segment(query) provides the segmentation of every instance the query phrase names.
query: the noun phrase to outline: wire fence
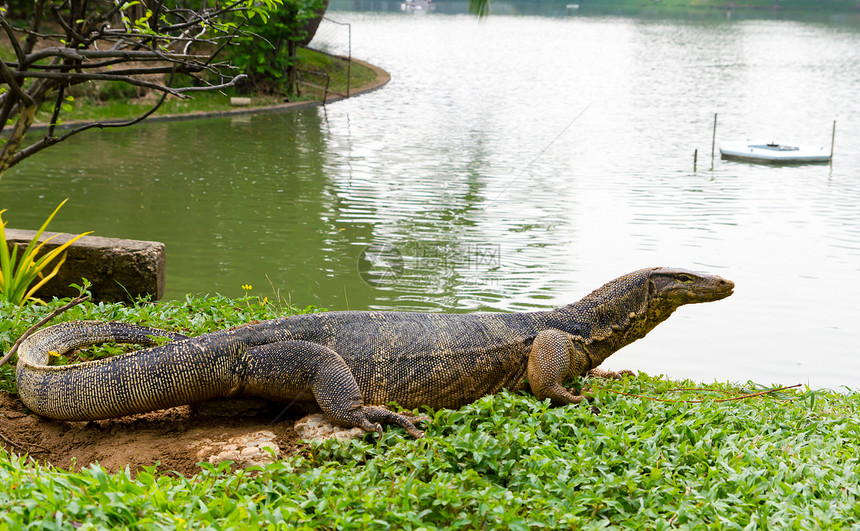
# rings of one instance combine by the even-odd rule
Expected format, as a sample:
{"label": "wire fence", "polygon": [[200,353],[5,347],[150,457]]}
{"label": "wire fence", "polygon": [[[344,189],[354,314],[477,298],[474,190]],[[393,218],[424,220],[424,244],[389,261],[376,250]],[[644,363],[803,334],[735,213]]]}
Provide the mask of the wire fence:
{"label": "wire fence", "polygon": [[[333,92],[343,96],[349,97],[351,88],[350,84],[351,78],[351,24],[337,21],[324,16],[313,38],[307,48],[329,55],[337,60],[343,61],[346,71],[346,81],[345,94],[329,90],[329,80],[320,78],[319,73],[308,72],[308,77],[317,79],[305,83],[316,88],[322,88],[318,85],[324,82],[326,87],[325,93]],[[322,100],[325,104],[326,95]]]}
{"label": "wire fence", "polygon": [[327,54],[351,59],[351,25],[348,23],[340,22],[324,16],[313,38],[309,44],[310,48]]}

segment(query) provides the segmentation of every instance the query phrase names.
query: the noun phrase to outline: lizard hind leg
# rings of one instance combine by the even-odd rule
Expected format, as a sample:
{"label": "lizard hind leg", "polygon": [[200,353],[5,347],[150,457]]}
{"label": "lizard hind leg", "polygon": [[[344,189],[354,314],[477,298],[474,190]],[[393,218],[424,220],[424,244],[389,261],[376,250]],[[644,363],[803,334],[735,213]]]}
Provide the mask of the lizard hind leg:
{"label": "lizard hind leg", "polygon": [[[416,427],[412,421],[405,416],[388,410],[384,408],[372,406],[363,406],[365,417],[371,422],[394,424],[398,425],[405,429],[413,438],[424,438],[424,433]],[[378,426],[381,424],[375,424]]]}
{"label": "lizard hind leg", "polygon": [[314,400],[329,420],[339,425],[358,428],[382,434],[382,424],[398,424],[415,438],[423,437],[423,433],[405,416],[381,408],[364,405],[361,391],[351,370],[342,357],[335,351],[322,345],[305,341],[282,341],[250,348],[243,357],[244,367],[240,371],[243,375],[242,394],[262,397],[286,403]]}
{"label": "lizard hind leg", "polygon": [[320,369],[313,387],[313,392],[320,407],[326,415],[337,424],[360,427],[367,431],[376,431],[382,437],[382,424],[396,424],[402,427],[412,436],[416,438],[422,438],[424,434],[407,417],[378,406],[364,406],[360,390],[349,368],[339,355],[337,357]]}

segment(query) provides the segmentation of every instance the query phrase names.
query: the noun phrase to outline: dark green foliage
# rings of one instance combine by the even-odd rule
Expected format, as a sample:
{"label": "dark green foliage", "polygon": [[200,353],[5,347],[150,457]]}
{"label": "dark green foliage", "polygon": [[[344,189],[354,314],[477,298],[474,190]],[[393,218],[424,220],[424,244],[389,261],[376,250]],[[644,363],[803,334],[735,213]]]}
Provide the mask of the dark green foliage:
{"label": "dark green foliage", "polygon": [[297,63],[296,52],[298,44],[304,42],[308,36],[305,26],[308,20],[315,17],[324,5],[323,0],[285,0],[282,5],[269,11],[267,17],[258,16],[250,18],[242,27],[242,34],[234,39],[235,46],[231,48],[230,57],[231,62],[250,78],[250,82],[257,90],[284,91],[291,95],[294,91],[295,71],[290,71]]}
{"label": "dark green foliage", "polygon": [[142,97],[147,94],[147,90],[141,87],[120,82],[104,81],[97,81],[77,85],[69,89],[68,93],[75,98],[81,97],[90,99],[96,102],[104,102],[112,100],[118,100],[122,101],[131,100]]}

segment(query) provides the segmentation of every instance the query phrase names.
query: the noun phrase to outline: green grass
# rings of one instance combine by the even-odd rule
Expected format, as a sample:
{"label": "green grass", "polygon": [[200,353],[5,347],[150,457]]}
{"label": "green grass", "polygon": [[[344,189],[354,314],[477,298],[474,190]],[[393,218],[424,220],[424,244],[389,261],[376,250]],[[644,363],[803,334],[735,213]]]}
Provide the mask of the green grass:
{"label": "green grass", "polygon": [[[72,89],[73,99],[59,117],[63,123],[134,119],[149,110],[158,99],[155,93],[143,98],[138,88],[118,82],[104,82],[99,84]],[[284,97],[278,95],[241,93],[235,89],[228,89],[222,92],[197,92],[189,94],[191,98],[168,97],[155,115],[172,115],[194,113],[204,113],[237,110],[230,103],[230,96],[251,96],[251,107],[260,107],[284,103]],[[312,50],[299,49],[300,70],[326,73],[330,78],[329,91],[345,93],[347,84],[347,71],[346,62]],[[353,62],[350,69],[350,86],[353,90],[374,81],[377,75],[370,68]],[[301,86],[302,94],[301,100],[322,100],[322,93],[306,86]],[[37,123],[48,123],[54,105],[45,105],[37,114]],[[324,76],[316,75],[302,75],[314,84],[325,85]]]}
{"label": "green grass", "polygon": [[313,72],[326,73],[329,77],[329,91],[346,94],[347,88],[346,79],[350,80],[350,90],[354,90],[358,87],[369,84],[375,80],[376,76],[375,72],[367,67],[354,62],[350,65],[350,75],[347,77],[347,62],[308,49],[300,48],[297,54],[302,65],[301,69],[307,72],[306,76],[310,82],[325,87],[325,77],[317,74],[309,74]]}
{"label": "green grass", "polygon": [[[125,472],[108,475],[97,465],[73,472],[45,467],[0,451],[0,528],[29,526],[51,528],[223,528],[364,529],[370,527],[476,529],[595,529],[609,527],[621,529],[813,529],[855,528],[860,522],[859,394],[803,390],[719,403],[718,398],[759,391],[755,385],[709,384],[710,392],[675,390],[697,385],[641,375],[623,382],[594,382],[599,414],[584,406],[553,407],[531,396],[504,392],[459,409],[433,411],[423,440],[412,440],[399,428],[388,427],[383,438],[314,444],[308,451],[264,467],[231,473],[228,466],[204,466],[198,475],[188,478],[151,468],[135,475]],[[252,297],[237,300],[215,297],[129,307],[116,304],[81,305],[60,319],[116,319],[183,331],[192,334],[292,312],[291,308]],[[0,306],[0,344],[4,349],[29,324],[61,303],[52,301],[47,308]],[[4,387],[12,388],[10,370],[3,370]]]}

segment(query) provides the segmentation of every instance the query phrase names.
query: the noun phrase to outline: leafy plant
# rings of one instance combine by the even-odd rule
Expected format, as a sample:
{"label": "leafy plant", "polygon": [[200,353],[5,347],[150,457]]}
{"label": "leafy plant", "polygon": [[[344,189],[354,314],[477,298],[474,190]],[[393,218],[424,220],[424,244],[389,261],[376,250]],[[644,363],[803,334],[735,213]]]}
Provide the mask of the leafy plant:
{"label": "leafy plant", "polygon": [[306,40],[308,33],[306,29],[307,21],[317,16],[319,11],[325,7],[323,0],[285,0],[282,5],[272,7],[264,14],[249,17],[242,34],[233,40],[236,44],[231,53],[231,62],[245,73],[258,89],[265,89],[272,86],[284,89],[287,94],[294,93],[296,61],[298,45]]}
{"label": "leafy plant", "polygon": [[[19,247],[15,244],[10,251],[5,232],[7,222],[3,222],[2,215],[6,210],[0,210],[0,297],[17,305],[22,305],[29,300],[35,300],[34,293],[56,275],[66,258],[65,250],[73,243],[90,232],[82,233],[59,246],[49,251],[42,253],[47,243],[59,235],[58,233],[39,243],[39,240],[45,230],[59,210],[69,199],[66,199],[57,207],[42,225],[28,245],[18,258]],[[54,266],[48,275],[44,273],[53,261]]]}

